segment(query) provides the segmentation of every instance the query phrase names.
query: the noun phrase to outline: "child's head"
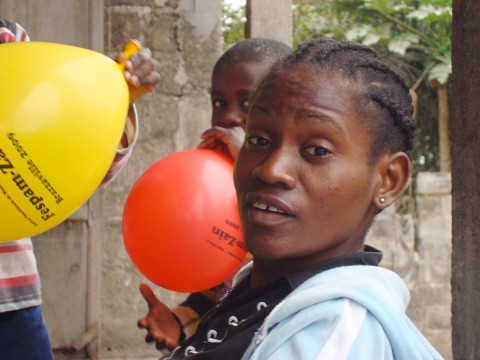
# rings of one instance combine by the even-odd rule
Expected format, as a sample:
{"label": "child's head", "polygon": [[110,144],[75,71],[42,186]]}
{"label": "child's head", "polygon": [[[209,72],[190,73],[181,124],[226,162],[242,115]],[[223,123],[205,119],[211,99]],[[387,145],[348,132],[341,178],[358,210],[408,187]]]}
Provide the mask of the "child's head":
{"label": "child's head", "polygon": [[398,74],[370,49],[355,43],[331,40],[314,40],[303,44],[289,56],[275,65],[259,85],[253,100],[246,128],[246,140],[237,159],[234,177],[246,243],[257,264],[277,264],[276,271],[294,271],[314,263],[361,250],[365,234],[378,211],[393,203],[403,192],[410,174],[410,164],[408,154],[411,150],[414,129],[411,100],[408,88]]}
{"label": "child's head", "polygon": [[236,44],[229,49],[217,60],[212,73],[211,93],[212,109],[212,126],[219,126],[227,128],[238,126],[244,127],[248,108],[249,99],[256,86],[263,76],[273,63],[289,54],[292,49],[287,45],[281,42],[275,40],[263,38],[251,38]]}

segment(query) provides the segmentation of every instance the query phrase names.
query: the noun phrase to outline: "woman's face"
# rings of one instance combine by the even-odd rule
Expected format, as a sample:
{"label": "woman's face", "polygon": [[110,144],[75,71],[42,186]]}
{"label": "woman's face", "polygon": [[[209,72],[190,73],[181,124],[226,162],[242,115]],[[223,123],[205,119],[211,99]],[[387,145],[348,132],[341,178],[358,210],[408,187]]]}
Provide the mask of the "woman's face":
{"label": "woman's face", "polygon": [[253,102],[247,123],[246,140],[236,162],[234,179],[237,192],[245,240],[248,249],[253,255],[256,262],[288,264],[292,271],[330,258],[361,250],[364,236],[376,211],[373,200],[379,177],[375,164],[369,165],[370,136],[357,112],[351,96],[353,84],[337,76],[324,73],[317,74],[306,66],[297,69],[270,74],[260,86]]}

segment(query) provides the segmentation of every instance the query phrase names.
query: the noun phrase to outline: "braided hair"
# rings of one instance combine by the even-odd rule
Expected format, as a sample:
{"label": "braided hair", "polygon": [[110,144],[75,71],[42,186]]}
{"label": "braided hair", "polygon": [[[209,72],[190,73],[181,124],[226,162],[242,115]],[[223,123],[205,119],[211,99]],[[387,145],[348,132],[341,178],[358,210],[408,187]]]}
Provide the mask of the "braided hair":
{"label": "braided hair", "polygon": [[356,85],[354,90],[358,93],[353,97],[359,112],[364,111],[366,124],[373,135],[371,150],[371,161],[375,161],[382,153],[402,151],[411,156],[415,126],[413,115],[413,106],[409,88],[396,70],[379,57],[373,49],[354,42],[328,39],[313,39],[302,44],[286,58],[275,65],[273,71],[291,70],[301,65],[306,65],[322,71],[338,74],[352,80]]}

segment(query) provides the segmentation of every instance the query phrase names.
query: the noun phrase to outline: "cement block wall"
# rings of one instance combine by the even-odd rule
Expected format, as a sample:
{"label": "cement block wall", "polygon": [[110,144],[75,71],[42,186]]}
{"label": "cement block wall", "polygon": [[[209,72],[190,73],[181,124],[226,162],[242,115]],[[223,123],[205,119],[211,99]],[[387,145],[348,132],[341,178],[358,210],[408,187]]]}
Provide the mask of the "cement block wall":
{"label": "cement block wall", "polygon": [[[144,343],[145,332],[136,327],[137,319],[146,313],[147,307],[138,290],[139,283],[144,280],[132,264],[124,248],[121,230],[122,211],[128,192],[139,176],[158,159],[176,151],[196,147],[201,133],[210,126],[211,111],[209,91],[211,69],[221,53],[220,0],[113,0],[105,2],[105,47],[111,57],[118,53],[126,39],[133,37],[152,50],[153,56],[159,63],[159,71],[162,76],[161,86],[138,103],[140,118],[140,136],[129,164],[111,185],[96,194],[100,199],[102,215],[99,226],[99,239],[102,244],[102,273],[101,302],[101,332],[100,357],[129,359],[160,356],[153,346]],[[154,286],[159,296],[170,305],[176,304],[185,295],[168,292]]]}

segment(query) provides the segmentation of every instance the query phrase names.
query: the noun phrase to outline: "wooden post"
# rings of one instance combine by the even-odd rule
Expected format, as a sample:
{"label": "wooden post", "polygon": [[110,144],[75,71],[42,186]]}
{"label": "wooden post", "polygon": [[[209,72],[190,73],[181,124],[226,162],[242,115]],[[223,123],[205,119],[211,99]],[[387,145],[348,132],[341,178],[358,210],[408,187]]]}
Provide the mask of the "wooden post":
{"label": "wooden post", "polygon": [[480,359],[480,322],[477,317],[480,312],[480,237],[480,167],[478,163],[480,151],[480,104],[478,100],[480,96],[480,26],[478,19],[480,4],[479,0],[453,0],[452,51],[453,74],[452,79],[452,117],[450,123],[450,133],[452,156],[452,235],[453,239],[452,254],[452,338],[454,359]]}

